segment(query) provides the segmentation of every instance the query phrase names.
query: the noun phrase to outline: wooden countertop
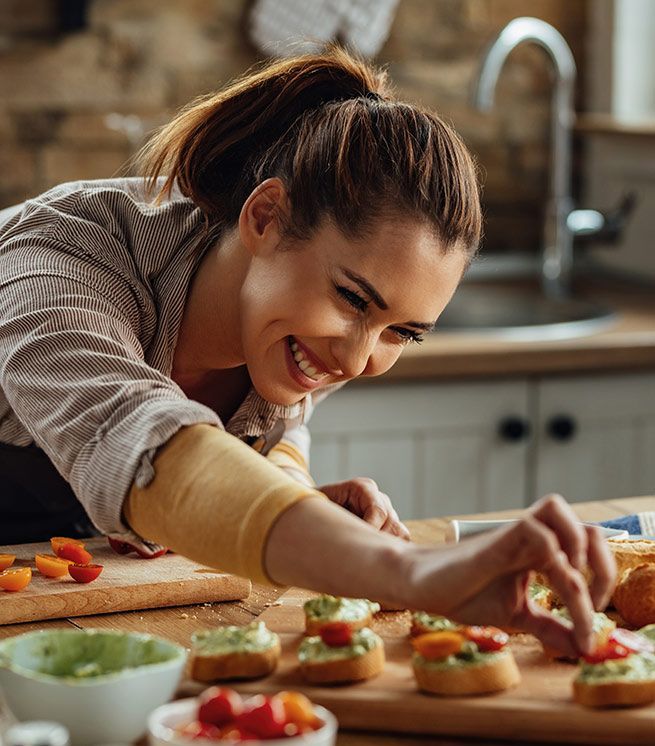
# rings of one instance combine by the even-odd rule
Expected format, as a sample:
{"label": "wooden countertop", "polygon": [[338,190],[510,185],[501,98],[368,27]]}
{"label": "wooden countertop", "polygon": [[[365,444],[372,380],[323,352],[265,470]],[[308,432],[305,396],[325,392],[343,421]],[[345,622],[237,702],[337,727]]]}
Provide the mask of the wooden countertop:
{"label": "wooden countertop", "polygon": [[[252,595],[246,601],[208,604],[93,616],[25,624],[8,625],[0,626],[0,639],[37,629],[61,627],[122,629],[149,633],[162,636],[185,646],[189,645],[191,634],[200,627],[222,624],[247,624],[278,598],[285,589],[254,585]],[[337,746],[417,746],[421,744],[439,746],[516,746],[515,742],[486,741],[447,738],[441,739],[355,732],[339,732]],[[655,509],[655,496],[649,496],[574,504],[573,508],[582,520],[601,521],[622,515]],[[414,540],[420,543],[434,543],[443,542],[448,523],[444,517],[408,522]],[[505,518],[517,516],[521,511],[513,510],[472,516],[470,518]]]}
{"label": "wooden countertop", "polygon": [[511,341],[488,335],[461,334],[436,332],[428,336],[422,344],[408,347],[396,364],[388,373],[376,379],[367,379],[365,384],[404,381],[563,374],[594,372],[655,370],[655,290],[615,283],[611,285],[604,281],[586,285],[580,292],[580,296],[604,303],[617,311],[618,317],[608,329],[587,336],[561,340],[523,341]]}

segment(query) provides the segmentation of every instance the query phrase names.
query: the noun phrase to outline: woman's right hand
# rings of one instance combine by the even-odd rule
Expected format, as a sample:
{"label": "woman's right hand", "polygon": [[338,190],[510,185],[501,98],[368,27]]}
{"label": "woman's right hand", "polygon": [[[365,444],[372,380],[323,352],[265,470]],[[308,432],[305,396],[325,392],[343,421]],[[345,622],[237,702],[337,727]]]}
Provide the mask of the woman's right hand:
{"label": "woman's right hand", "polygon": [[[566,501],[560,495],[548,495],[533,505],[523,519],[500,529],[443,549],[417,546],[411,551],[408,584],[408,606],[445,615],[463,623],[516,628],[535,635],[548,645],[570,656],[590,651],[592,644],[592,611],[605,607],[614,589],[616,577],[615,562],[599,530],[594,526],[582,525]],[[554,590],[568,608],[573,622],[572,628],[530,600],[528,592],[531,571],[546,572]],[[594,578],[589,588],[582,571],[588,566]]]}

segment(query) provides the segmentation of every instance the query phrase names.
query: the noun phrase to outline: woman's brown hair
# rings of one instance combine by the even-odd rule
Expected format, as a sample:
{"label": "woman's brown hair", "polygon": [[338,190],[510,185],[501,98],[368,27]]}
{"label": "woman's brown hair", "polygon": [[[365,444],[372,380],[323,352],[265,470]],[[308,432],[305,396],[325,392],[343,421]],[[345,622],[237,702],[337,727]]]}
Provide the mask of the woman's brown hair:
{"label": "woman's brown hair", "polygon": [[270,177],[279,177],[288,188],[291,210],[287,230],[298,238],[308,237],[324,218],[331,218],[347,235],[361,235],[378,215],[405,215],[429,221],[447,249],[457,245],[473,256],[480,238],[482,220],[475,164],[458,135],[428,109],[395,100],[385,74],[336,47],[325,54],[303,56],[272,63],[253,73],[248,74],[223,90],[193,102],[148,142],[136,160],[152,191],[159,186],[158,199],[168,196],[175,185],[204,212],[208,226],[218,228],[236,224],[243,204],[256,185]]}

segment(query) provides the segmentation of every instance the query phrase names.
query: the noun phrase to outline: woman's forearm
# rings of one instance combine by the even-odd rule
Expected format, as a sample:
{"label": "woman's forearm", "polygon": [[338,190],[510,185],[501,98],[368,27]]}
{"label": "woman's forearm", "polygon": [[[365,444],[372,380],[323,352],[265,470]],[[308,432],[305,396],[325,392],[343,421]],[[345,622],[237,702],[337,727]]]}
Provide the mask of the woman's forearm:
{"label": "woman's forearm", "polygon": [[413,546],[390,534],[380,532],[339,506],[320,499],[308,498],[292,505],[277,519],[269,533],[264,555],[264,561],[267,573],[276,582],[287,585],[294,585],[343,596],[362,597],[403,605],[407,603],[407,568]]}

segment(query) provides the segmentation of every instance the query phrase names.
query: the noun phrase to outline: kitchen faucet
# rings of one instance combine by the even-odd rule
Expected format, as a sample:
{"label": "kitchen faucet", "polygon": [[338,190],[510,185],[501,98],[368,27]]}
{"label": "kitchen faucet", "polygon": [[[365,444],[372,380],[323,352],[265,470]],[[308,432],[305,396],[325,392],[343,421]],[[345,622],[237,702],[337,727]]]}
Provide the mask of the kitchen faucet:
{"label": "kitchen faucet", "polygon": [[[595,210],[574,210],[571,192],[572,168],[572,129],[575,119],[573,101],[576,67],[572,52],[562,35],[552,26],[543,20],[531,17],[518,17],[509,22],[501,31],[483,57],[474,95],[474,104],[480,111],[488,111],[492,107],[496,85],[505,60],[513,49],[523,42],[536,43],[547,51],[554,65],[555,73],[552,107],[550,172],[550,191],[545,217],[542,263],[542,284],[544,295],[553,298],[562,298],[570,295],[573,264],[573,240],[575,236],[611,236],[614,240],[618,235],[615,214],[611,231],[607,215]],[[621,224],[634,205],[634,196],[628,196],[618,211]]]}

